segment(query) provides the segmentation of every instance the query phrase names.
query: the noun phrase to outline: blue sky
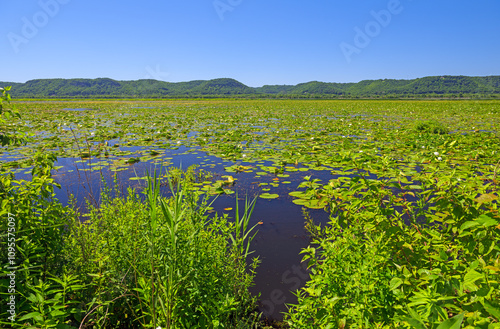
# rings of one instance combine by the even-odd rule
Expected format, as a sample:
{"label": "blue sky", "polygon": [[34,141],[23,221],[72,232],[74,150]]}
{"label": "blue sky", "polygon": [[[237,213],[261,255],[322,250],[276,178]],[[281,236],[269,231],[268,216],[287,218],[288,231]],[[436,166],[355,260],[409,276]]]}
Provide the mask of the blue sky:
{"label": "blue sky", "polygon": [[361,80],[390,78],[407,79],[435,75],[468,75],[475,76],[500,75],[500,0],[461,1],[439,0],[328,1],[212,0],[157,1],[73,0],[6,1],[2,2],[2,17],[0,21],[0,81],[21,82],[38,78],[88,78],[107,77],[119,80],[150,78],[173,82],[230,77],[254,87],[270,84],[294,84],[316,80],[328,82],[356,82]]}

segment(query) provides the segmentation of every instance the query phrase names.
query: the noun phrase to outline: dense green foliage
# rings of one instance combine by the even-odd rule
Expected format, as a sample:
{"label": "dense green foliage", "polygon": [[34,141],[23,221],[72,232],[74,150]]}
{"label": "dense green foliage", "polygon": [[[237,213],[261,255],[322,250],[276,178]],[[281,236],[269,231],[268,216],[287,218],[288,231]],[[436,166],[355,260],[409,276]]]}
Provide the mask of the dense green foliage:
{"label": "dense green foliage", "polygon": [[[224,274],[208,265],[212,260],[224,269],[228,260],[238,264],[247,253],[245,235],[251,225],[237,219],[234,225],[221,216],[210,222],[203,211],[207,203],[194,202],[199,194],[232,193],[248,175],[256,191],[269,203],[288,198],[300,207],[326,210],[331,214],[330,223],[322,228],[307,221],[314,242],[304,252],[312,273],[311,279],[288,315],[289,326],[298,328],[345,327],[375,327],[454,328],[464,327],[497,328],[499,323],[500,219],[498,211],[498,175],[500,171],[500,107],[498,101],[405,101],[173,100],[143,102],[125,101],[24,102],[16,104],[24,118],[13,122],[18,132],[33,132],[38,147],[87,165],[84,170],[98,174],[134,168],[134,163],[168,164],[169,150],[185,146],[188,152],[204,152],[234,163],[224,168],[228,175],[215,182],[192,178],[183,183],[188,187],[169,200],[155,197],[156,185],[152,183],[143,201],[133,192],[116,198],[107,193],[101,208],[92,208],[88,222],[81,225],[70,211],[39,201],[25,207],[44,214],[45,226],[30,217],[30,230],[39,235],[62,236],[68,248],[48,257],[43,266],[56,269],[63,262],[65,270],[51,283],[34,281],[26,292],[25,315],[35,306],[44,321],[60,321],[68,319],[54,310],[66,304],[73,320],[104,325],[133,318],[137,323],[160,324],[181,315],[191,321],[215,324],[227,320],[233,326],[249,312],[251,298],[244,293],[252,274],[241,275],[233,281],[229,277],[245,271],[243,265],[225,269]],[[2,148],[9,156],[2,164],[2,170],[22,173],[31,167],[32,147],[26,146]],[[42,264],[41,258],[51,246],[37,245],[38,239],[32,238],[34,265]],[[183,277],[198,278],[187,265],[196,263],[208,287],[200,287]],[[9,200],[24,200],[14,189],[7,187]],[[198,309],[187,306],[200,304],[203,293],[214,297]],[[16,185],[8,175],[3,175],[3,186]],[[225,288],[215,289],[213,271]],[[40,195],[39,189],[26,194],[26,201]],[[172,168],[170,176],[173,182],[183,182]],[[194,256],[193,246],[203,249],[202,257]],[[222,242],[214,232],[224,233],[230,232]],[[93,110],[69,111],[63,108],[87,108]],[[214,247],[204,242],[206,237],[214,242]],[[201,240],[190,239],[195,231]],[[169,286],[165,276],[177,283]],[[49,165],[50,159],[35,160]],[[38,204],[50,210],[37,210]]]}
{"label": "dense green foliage", "polygon": [[18,112],[11,107],[10,103],[11,97],[9,93],[7,93],[11,87],[7,87],[5,88],[0,88],[0,146],[14,145],[19,143],[23,141],[23,135],[15,134],[15,130],[11,125],[12,122],[17,119],[20,119],[20,116]]}
{"label": "dense green foliage", "polygon": [[[299,304],[292,307],[287,317],[291,328],[394,328],[500,328],[500,215],[498,211],[498,182],[495,175],[484,178],[486,182],[470,179],[468,172],[460,169],[445,171],[436,160],[423,164],[420,172],[412,177],[413,182],[407,181],[407,174],[390,167],[390,159],[381,162],[371,156],[347,154],[351,167],[344,167],[346,173],[354,171],[357,175],[331,181],[325,185],[306,181],[304,187],[309,186],[307,193],[327,200],[331,215],[330,223],[324,228],[310,224],[309,229],[314,238],[312,245],[303,251],[312,271],[311,279],[300,293]],[[365,173],[369,167],[371,173],[381,169],[387,178],[374,180]]]}
{"label": "dense green foliage", "polygon": [[104,97],[143,97],[147,98],[170,97],[202,97],[211,96],[232,97],[237,96],[254,97],[322,97],[326,98],[337,97],[400,97],[415,96],[442,97],[485,96],[489,97],[500,94],[500,76],[480,77],[449,76],[427,77],[410,80],[396,80],[392,79],[374,80],[367,80],[356,83],[329,83],[313,81],[299,84],[295,86],[287,85],[266,86],[255,88],[249,87],[233,79],[216,79],[205,81],[199,80],[187,82],[172,83],[154,80],[118,81],[106,78],[92,79],[43,79],[31,80],[24,83],[18,83],[2,82],[14,87],[12,94],[18,98],[81,98]]}
{"label": "dense green foliage", "polygon": [[[242,216],[231,222],[226,215],[208,219],[206,198],[202,201],[190,188],[194,177],[180,177],[177,186],[171,186],[174,195],[169,198],[159,197],[160,177],[150,177],[145,201],[131,188],[126,195],[110,196],[112,191],[105,189],[104,198],[99,207],[90,206],[87,220],[82,222],[71,208],[62,206],[53,197],[53,180],[50,176],[50,160],[42,173],[34,175],[32,181],[13,181],[7,176],[0,176],[3,190],[2,199],[2,232],[7,232],[7,214],[12,214],[16,220],[17,239],[16,284],[17,315],[12,327],[24,327],[30,324],[38,328],[71,328],[82,325],[98,328],[189,328],[196,327],[219,328],[246,328],[257,318],[251,316],[255,302],[247,291],[252,282],[256,261],[249,270],[246,261],[252,229],[248,225],[254,202],[247,204]],[[5,266],[2,270],[2,295],[8,297],[8,271]],[[3,309],[0,322],[7,326],[9,314]],[[2,246],[6,245],[6,235],[2,233]]]}
{"label": "dense green foliage", "polygon": [[[247,290],[252,285],[257,259],[247,265],[249,245],[255,234],[249,224],[255,201],[247,202],[241,216],[237,202],[235,219],[215,214],[210,220],[207,211],[209,206],[207,196],[203,197],[192,188],[197,179],[204,179],[208,174],[199,172],[196,177],[194,170],[172,172],[166,175],[171,197],[160,196],[160,184],[166,183],[155,173],[149,177],[143,197],[131,188],[126,195],[121,195],[118,186],[113,190],[105,187],[102,194],[103,200],[99,205],[89,204],[83,220],[71,206],[63,206],[55,197],[54,188],[58,186],[52,177],[53,164],[57,160],[53,152],[39,151],[31,159],[31,180],[16,180],[12,172],[6,170],[0,175],[1,225],[0,243],[2,255],[9,255],[8,261],[2,262],[0,281],[2,304],[0,319],[1,327],[26,328],[194,328],[248,328],[256,321],[258,315],[254,315],[255,300]],[[8,144],[15,144],[17,138],[11,138]]]}

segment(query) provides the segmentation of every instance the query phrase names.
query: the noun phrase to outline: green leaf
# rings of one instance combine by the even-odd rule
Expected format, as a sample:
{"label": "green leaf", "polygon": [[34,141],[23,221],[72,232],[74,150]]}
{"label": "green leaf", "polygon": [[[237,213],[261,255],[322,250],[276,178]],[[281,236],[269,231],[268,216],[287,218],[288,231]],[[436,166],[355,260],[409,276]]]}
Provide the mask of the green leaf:
{"label": "green leaf", "polygon": [[145,180],[148,178],[146,177],[131,177],[128,179],[132,181],[139,180]]}
{"label": "green leaf", "polygon": [[414,318],[406,317],[402,318],[400,318],[399,321],[407,322],[410,326],[416,329],[427,329],[423,324],[422,322]]}
{"label": "green leaf", "polygon": [[279,197],[279,195],[277,194],[264,193],[259,196],[259,197],[265,199],[274,199]]}
{"label": "green leaf", "polygon": [[468,222],[463,223],[460,228],[460,231],[463,231],[472,227],[477,226],[480,224],[476,221],[466,221]]}
{"label": "green leaf", "polygon": [[463,313],[455,316],[454,317],[447,320],[446,320],[439,325],[436,329],[460,329],[462,323],[464,318],[464,314]]}
{"label": "green leaf", "polygon": [[410,185],[409,188],[413,190],[414,189],[422,189],[422,186],[418,185]]}
{"label": "green leaf", "polygon": [[302,191],[293,191],[295,192],[290,192],[289,195],[294,197],[303,198],[307,198],[307,193]]}
{"label": "green leaf", "polygon": [[500,320],[500,310],[499,308],[494,306],[487,301],[485,299],[484,304],[484,306],[487,312],[498,320]]}
{"label": "green leaf", "polygon": [[483,279],[483,274],[479,273],[475,270],[471,270],[465,275],[464,280],[464,289],[466,289],[472,291],[477,291],[478,287],[475,284],[476,281]]}
{"label": "green leaf", "polygon": [[18,321],[22,321],[33,318],[38,321],[41,321],[42,319],[41,313],[37,312],[32,312],[25,315],[18,319]]}
{"label": "green leaf", "polygon": [[66,313],[62,311],[58,310],[53,310],[55,311],[50,312],[50,315],[53,317],[58,317],[62,315],[65,315]]}
{"label": "green leaf", "polygon": [[483,226],[486,227],[494,226],[498,224],[498,221],[484,214],[480,216],[478,217],[480,218],[476,219],[477,223],[478,223]]}
{"label": "green leaf", "polygon": [[390,281],[389,285],[389,289],[392,291],[396,289],[401,285],[403,284],[403,280],[399,278],[395,277]]}

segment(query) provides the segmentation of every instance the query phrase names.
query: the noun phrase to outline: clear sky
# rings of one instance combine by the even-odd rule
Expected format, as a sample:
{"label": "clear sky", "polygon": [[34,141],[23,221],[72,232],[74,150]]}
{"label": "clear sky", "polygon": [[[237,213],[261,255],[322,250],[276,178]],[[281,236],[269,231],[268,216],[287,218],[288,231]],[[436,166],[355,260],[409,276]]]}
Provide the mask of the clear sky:
{"label": "clear sky", "polygon": [[390,78],[407,79],[435,75],[466,75],[475,76],[500,75],[500,0],[459,1],[453,0],[375,0],[371,1],[347,0],[274,0],[146,0],[140,1],[118,0],[2,0],[0,26],[0,81],[21,82],[38,78],[90,78],[107,77],[118,80],[132,80],[147,78],[174,82],[230,77],[253,87],[269,84],[295,84],[314,80],[328,82],[356,82],[361,80]]}

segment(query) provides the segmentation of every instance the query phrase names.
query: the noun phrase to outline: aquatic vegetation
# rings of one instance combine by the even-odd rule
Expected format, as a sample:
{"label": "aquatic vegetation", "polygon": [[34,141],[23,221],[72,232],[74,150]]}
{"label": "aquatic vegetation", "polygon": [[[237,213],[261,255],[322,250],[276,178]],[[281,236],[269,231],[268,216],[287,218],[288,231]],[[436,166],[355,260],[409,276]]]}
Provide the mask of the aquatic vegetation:
{"label": "aquatic vegetation", "polygon": [[423,132],[435,134],[440,134],[440,135],[448,133],[449,131],[439,123],[435,121],[421,121],[423,122],[418,122],[415,127],[415,129],[419,132]]}
{"label": "aquatic vegetation", "polygon": [[[60,173],[76,179],[78,173],[88,173],[91,180],[107,175],[122,175],[128,183],[144,183],[148,180],[143,169],[169,167],[162,184],[183,182],[186,194],[201,198],[207,195],[234,195],[249,192],[260,196],[257,201],[271,205],[290,201],[296,209],[323,209],[330,214],[330,222],[320,227],[311,222],[307,224],[315,242],[304,253],[313,274],[310,282],[299,294],[299,303],[291,308],[287,318],[296,328],[335,322],[337,326],[367,327],[398,321],[404,326],[438,327],[441,323],[463,323],[472,327],[498,323],[498,276],[499,240],[498,188],[500,169],[500,102],[494,101],[360,101],[214,100],[115,101],[23,102],[15,103],[23,117],[9,123],[16,131],[32,135],[28,145],[8,145],[0,150],[1,171],[23,176],[34,167],[33,156],[37,149],[57,155],[60,163],[50,169],[53,174]],[[189,174],[179,169],[179,158],[184,156],[199,167],[186,166]],[[153,297],[143,284],[141,293],[151,302]],[[64,108],[92,108],[92,111],[68,111]],[[264,218],[248,226],[272,221]],[[151,250],[151,244],[143,244],[145,250]],[[130,205],[140,207],[132,198]],[[65,284],[74,284],[70,276]],[[207,213],[217,210],[208,206]],[[161,214],[161,202],[156,209]]]}
{"label": "aquatic vegetation", "polygon": [[[43,173],[34,176],[32,182],[9,181],[2,175],[2,215],[14,214],[19,235],[18,247],[16,280],[19,304],[15,323],[20,327],[31,325],[40,328],[64,327],[71,328],[86,325],[103,328],[118,326],[164,328],[216,327],[216,323],[225,327],[250,327],[259,318],[254,312],[255,298],[247,291],[253,280],[258,262],[256,258],[247,265],[250,243],[256,232],[249,224],[255,201],[244,204],[243,216],[239,215],[237,201],[235,220],[231,222],[227,214],[208,217],[209,202],[188,188],[196,178],[191,173],[185,171],[175,187],[169,180],[172,196],[167,198],[159,195],[161,181],[157,174],[146,177],[148,185],[143,201],[131,187],[125,195],[121,195],[116,185],[113,189],[105,188],[102,203],[97,207],[89,205],[85,221],[81,221],[72,208],[63,206],[53,198],[54,182],[48,175],[50,168],[40,167]],[[3,308],[1,324],[8,325],[6,312]],[[6,267],[1,269],[3,277],[9,272]],[[2,289],[7,283],[2,277]],[[6,229],[7,224],[3,222],[2,228]]]}

